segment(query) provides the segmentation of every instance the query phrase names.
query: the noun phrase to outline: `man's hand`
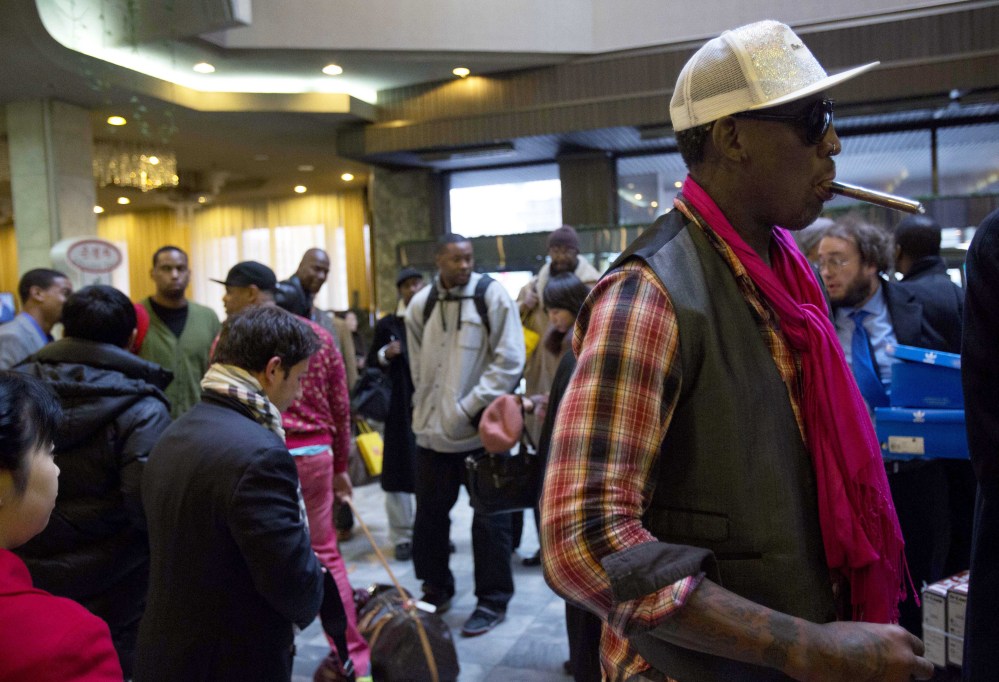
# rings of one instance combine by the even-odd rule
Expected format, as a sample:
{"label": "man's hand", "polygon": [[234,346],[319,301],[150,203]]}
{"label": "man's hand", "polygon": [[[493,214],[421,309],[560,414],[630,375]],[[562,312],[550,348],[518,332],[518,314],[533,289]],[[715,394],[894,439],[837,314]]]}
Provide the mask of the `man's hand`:
{"label": "man's hand", "polygon": [[835,622],[814,626],[814,633],[810,633],[811,646],[806,648],[801,670],[786,670],[796,679],[805,682],[819,681],[866,682],[903,682],[932,679],[934,671],[933,664],[924,658],[924,646],[922,641],[899,626],[854,622]]}
{"label": "man's hand", "polygon": [[537,305],[539,301],[539,298],[534,286],[528,286],[525,291],[524,296],[520,304],[521,314],[533,310]]}
{"label": "man's hand", "polygon": [[333,488],[335,499],[339,500],[352,499],[352,484],[350,480],[348,472],[344,472],[333,475]]}
{"label": "man's hand", "polygon": [[394,340],[385,346],[385,356],[389,361],[400,355],[402,351],[401,345],[401,341],[397,340]]}

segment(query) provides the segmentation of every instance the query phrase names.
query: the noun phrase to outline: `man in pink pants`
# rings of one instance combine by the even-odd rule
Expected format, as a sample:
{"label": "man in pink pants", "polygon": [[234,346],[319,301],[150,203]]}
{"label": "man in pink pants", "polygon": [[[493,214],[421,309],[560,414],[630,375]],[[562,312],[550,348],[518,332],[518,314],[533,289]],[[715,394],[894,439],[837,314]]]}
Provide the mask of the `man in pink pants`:
{"label": "man in pink pants", "polygon": [[[342,499],[352,496],[352,487],[347,471],[347,462],[350,443],[350,411],[344,361],[328,331],[306,318],[299,318],[307,323],[320,339],[321,347],[310,359],[308,367],[301,380],[302,396],[281,414],[287,446],[296,463],[308,519],[311,544],[320,561],[334,577],[347,615],[347,651],[359,677],[369,674],[370,653],[366,642],[358,630],[352,588],[348,580],[345,564],[339,551],[332,521],[334,494]],[[272,270],[263,264],[247,261],[233,266],[225,282],[226,293],[223,299],[227,314],[231,315],[251,305],[275,305],[276,278]]]}

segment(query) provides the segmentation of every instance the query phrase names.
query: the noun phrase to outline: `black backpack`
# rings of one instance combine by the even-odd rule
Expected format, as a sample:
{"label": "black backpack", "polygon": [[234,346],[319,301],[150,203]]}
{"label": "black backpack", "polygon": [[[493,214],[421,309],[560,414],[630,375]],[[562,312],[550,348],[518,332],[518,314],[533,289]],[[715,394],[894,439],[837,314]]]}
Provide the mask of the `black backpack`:
{"label": "black backpack", "polygon": [[[449,300],[465,300],[472,297],[477,311],[484,325],[487,335],[491,334],[490,324],[488,314],[488,309],[485,300],[485,293],[490,284],[495,280],[488,275],[483,274],[477,283],[473,295],[470,297],[464,296]],[[438,301],[438,290],[436,284],[432,284],[423,312],[423,320],[424,326],[428,322],[433,311]]]}

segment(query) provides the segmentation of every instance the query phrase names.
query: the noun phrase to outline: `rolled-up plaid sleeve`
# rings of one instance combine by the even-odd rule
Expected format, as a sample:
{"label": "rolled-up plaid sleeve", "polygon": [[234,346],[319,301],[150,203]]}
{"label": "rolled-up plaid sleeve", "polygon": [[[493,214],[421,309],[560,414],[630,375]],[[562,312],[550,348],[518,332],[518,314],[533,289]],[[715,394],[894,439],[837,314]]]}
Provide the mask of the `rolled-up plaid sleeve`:
{"label": "rolled-up plaid sleeve", "polygon": [[610,679],[622,679],[649,666],[627,645],[626,634],[653,628],[682,607],[703,576],[701,564],[709,559],[705,550],[661,543],[643,526],[642,519],[655,488],[661,446],[679,398],[681,382],[677,320],[670,298],[660,281],[643,264],[629,263],[602,279],[592,291],[577,320],[574,343],[578,364],[558,410],[542,497],[542,554],[547,582],[560,596],[599,615],[607,623],[602,648],[605,672],[613,668]]}

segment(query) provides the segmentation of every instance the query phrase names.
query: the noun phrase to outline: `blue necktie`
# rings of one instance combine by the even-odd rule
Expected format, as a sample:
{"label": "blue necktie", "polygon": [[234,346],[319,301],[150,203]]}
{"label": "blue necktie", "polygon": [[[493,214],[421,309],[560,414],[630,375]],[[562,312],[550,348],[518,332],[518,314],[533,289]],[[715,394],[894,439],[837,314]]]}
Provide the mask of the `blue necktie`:
{"label": "blue necktie", "polygon": [[863,324],[863,320],[871,314],[866,311],[858,310],[848,315],[855,325],[851,345],[852,357],[852,370],[861,392],[870,408],[888,406],[888,397],[877,370],[872,356],[870,340],[866,329]]}

